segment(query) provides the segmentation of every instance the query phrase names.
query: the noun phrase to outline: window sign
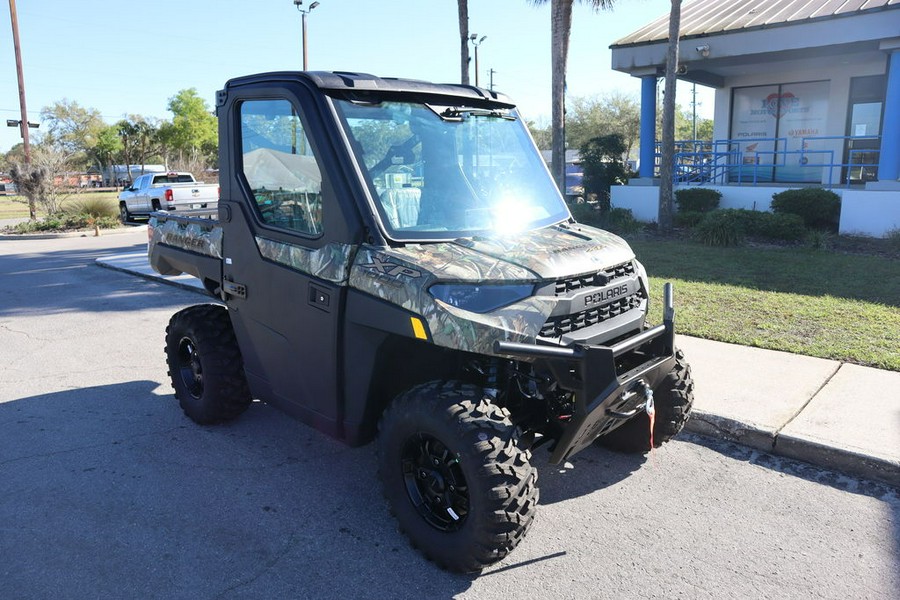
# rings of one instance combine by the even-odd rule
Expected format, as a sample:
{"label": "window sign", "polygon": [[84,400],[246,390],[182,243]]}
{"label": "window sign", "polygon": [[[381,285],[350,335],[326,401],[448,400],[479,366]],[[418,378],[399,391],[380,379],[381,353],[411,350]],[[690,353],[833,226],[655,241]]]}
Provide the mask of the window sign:
{"label": "window sign", "polygon": [[773,109],[769,102],[778,96],[778,86],[759,86],[734,89],[733,96],[731,146],[727,149],[734,154],[729,162],[734,165],[731,174],[731,181],[771,181],[777,128],[777,106]]}
{"label": "window sign", "polygon": [[830,154],[832,149],[823,139],[809,139],[825,136],[828,105],[829,82],[802,83],[738,88],[733,91],[731,141],[730,151],[734,153],[731,181],[782,182],[820,182],[822,177],[822,164],[839,161],[839,156]]}
{"label": "window sign", "polygon": [[778,127],[780,137],[786,138],[786,152],[783,158],[778,161],[775,177],[777,182],[821,182],[823,165],[840,161],[840,145],[836,150],[827,146],[826,140],[816,139],[826,135],[826,127],[828,108],[829,82],[812,82],[799,84],[786,84],[781,86],[780,113]]}

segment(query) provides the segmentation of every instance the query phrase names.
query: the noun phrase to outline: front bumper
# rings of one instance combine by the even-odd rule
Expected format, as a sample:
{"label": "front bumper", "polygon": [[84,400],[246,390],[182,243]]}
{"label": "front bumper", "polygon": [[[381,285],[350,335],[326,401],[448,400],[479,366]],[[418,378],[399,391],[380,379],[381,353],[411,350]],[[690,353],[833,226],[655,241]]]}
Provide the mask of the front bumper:
{"label": "front bumper", "polygon": [[542,346],[498,341],[494,346],[494,353],[517,357],[544,360],[560,387],[574,392],[574,412],[551,451],[550,463],[560,463],[591,444],[598,436],[609,432],[645,408],[645,396],[640,392],[648,387],[653,388],[674,368],[674,310],[672,284],[666,283],[664,289],[664,323],[609,346],[575,345],[571,347]]}

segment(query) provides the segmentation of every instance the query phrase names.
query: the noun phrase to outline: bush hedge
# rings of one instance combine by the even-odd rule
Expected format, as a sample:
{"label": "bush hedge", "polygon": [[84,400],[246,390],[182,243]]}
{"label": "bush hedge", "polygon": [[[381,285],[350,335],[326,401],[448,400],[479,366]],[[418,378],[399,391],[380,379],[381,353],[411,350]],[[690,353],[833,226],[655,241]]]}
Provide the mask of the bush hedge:
{"label": "bush hedge", "polygon": [[779,214],[741,209],[725,209],[704,214],[694,229],[694,237],[707,245],[718,246],[739,245],[746,236],[785,241],[797,241],[805,238],[807,230],[801,217],[791,214]]}
{"label": "bush hedge", "polygon": [[840,197],[834,192],[820,188],[803,188],[789,190],[774,194],[771,208],[775,214],[792,214],[800,216],[807,227],[811,228],[837,232],[839,223],[841,206]]}
{"label": "bush hedge", "polygon": [[720,191],[704,188],[687,188],[675,190],[675,200],[679,213],[684,212],[696,212],[703,213],[712,211],[718,208],[722,195]]}
{"label": "bush hedge", "polygon": [[718,210],[706,214],[693,231],[693,238],[709,246],[736,246],[742,244],[744,237],[744,228],[741,216],[735,210]]}
{"label": "bush hedge", "polygon": [[806,228],[802,218],[793,214],[778,214],[762,211],[753,211],[741,209],[731,209],[736,213],[745,234],[749,236],[786,241],[795,241],[803,239],[806,234]]}

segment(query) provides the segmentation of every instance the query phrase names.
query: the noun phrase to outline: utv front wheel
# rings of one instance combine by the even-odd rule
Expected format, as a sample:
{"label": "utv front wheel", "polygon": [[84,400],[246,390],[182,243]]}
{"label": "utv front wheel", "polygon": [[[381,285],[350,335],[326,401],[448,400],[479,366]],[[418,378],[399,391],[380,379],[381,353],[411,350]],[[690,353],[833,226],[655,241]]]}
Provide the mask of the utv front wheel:
{"label": "utv front wheel", "polygon": [[[659,447],[681,431],[689,418],[693,402],[693,383],[690,367],[686,360],[682,351],[676,349],[674,367],[653,390],[655,409],[655,422],[653,430],[653,447]],[[604,447],[627,453],[643,453],[651,450],[650,429],[650,420],[647,412],[642,412],[611,432],[598,438],[597,442]]]}
{"label": "utv front wheel", "polygon": [[243,371],[243,363],[227,310],[219,305],[208,304],[189,307],[173,315],[166,331],[166,351],[169,374],[176,397],[186,415],[199,424],[211,424],[233,419],[246,410],[252,400]]}
{"label": "utv front wheel", "polygon": [[538,499],[537,473],[530,463],[530,452],[518,447],[519,430],[511,423],[508,411],[490,403],[478,387],[457,382],[432,382],[414,388],[398,397],[385,412],[379,424],[379,468],[385,496],[403,532],[422,553],[443,568],[458,572],[477,571],[503,558],[518,545],[533,521]]}

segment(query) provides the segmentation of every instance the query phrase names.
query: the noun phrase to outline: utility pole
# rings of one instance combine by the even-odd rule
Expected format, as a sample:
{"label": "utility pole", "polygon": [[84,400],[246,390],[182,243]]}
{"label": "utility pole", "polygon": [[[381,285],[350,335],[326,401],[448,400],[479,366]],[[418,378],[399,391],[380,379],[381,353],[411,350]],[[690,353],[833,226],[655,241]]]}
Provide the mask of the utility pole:
{"label": "utility pole", "polygon": [[21,55],[21,49],[18,28],[17,16],[15,0],[9,0],[16,66],[17,71],[19,98],[21,114],[21,120],[19,121],[20,133],[23,140],[24,155],[26,164],[30,164],[31,160],[30,154],[29,129],[27,114],[24,79]]}
{"label": "utility pole", "polygon": [[292,0],[302,16],[302,53],[303,69],[304,71],[308,70],[307,34],[307,15],[320,4],[317,0],[311,3],[308,9],[302,9],[303,0]]}
{"label": "utility pole", "polygon": [[697,102],[696,95],[697,97],[696,83],[692,83],[692,88],[692,140],[696,142],[697,138]]}
{"label": "utility pole", "polygon": [[474,33],[470,35],[470,39],[472,42],[475,49],[474,55],[475,67],[475,86],[479,88],[479,66],[478,49],[481,43],[486,39],[486,35],[478,39],[478,35]]}

